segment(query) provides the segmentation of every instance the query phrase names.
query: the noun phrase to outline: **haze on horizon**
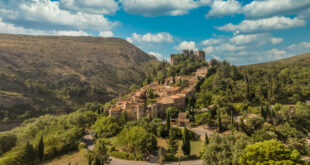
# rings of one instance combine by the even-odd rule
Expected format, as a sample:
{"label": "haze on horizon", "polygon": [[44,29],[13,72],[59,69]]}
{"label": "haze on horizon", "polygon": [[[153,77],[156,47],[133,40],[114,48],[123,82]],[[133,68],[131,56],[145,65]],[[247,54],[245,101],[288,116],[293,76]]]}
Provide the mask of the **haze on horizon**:
{"label": "haze on horizon", "polygon": [[89,0],[85,1],[79,0],[0,0],[0,33],[6,33],[36,35],[87,36],[114,37],[120,37],[136,45],[146,52],[155,56],[160,60],[168,58],[171,53],[179,52],[183,49],[201,49],[205,51],[208,59],[213,58],[221,60],[226,60],[236,65],[264,62],[288,57],[310,51],[310,28],[309,24],[310,12],[310,0],[254,0],[250,1],[240,0],[129,0]]}

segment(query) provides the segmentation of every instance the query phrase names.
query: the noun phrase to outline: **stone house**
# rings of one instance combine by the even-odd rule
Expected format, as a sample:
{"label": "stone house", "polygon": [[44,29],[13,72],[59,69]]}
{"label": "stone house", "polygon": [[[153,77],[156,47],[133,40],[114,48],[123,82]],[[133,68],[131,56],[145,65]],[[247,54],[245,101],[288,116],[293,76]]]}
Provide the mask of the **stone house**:
{"label": "stone house", "polygon": [[185,126],[190,127],[190,122],[188,118],[187,119],[187,114],[184,112],[180,112],[178,115],[177,123],[179,127],[184,127]]}

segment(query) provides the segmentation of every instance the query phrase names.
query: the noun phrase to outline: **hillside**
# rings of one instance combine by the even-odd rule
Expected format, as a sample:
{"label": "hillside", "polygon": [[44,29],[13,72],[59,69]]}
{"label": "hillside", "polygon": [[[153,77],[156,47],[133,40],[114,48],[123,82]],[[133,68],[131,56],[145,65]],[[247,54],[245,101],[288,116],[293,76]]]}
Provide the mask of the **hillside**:
{"label": "hillside", "polygon": [[255,64],[249,65],[247,66],[265,66],[285,64],[300,63],[305,63],[309,64],[310,62],[310,52],[309,52],[307,53],[306,53],[299,55],[294,56],[283,59],[272,61],[264,63]]}
{"label": "hillside", "polygon": [[69,112],[86,102],[90,102],[97,101],[104,102],[122,94],[129,92],[129,86],[134,83],[139,83],[145,78],[145,72],[153,66],[159,63],[154,57],[150,56],[135,46],[122,39],[116,38],[82,37],[31,36],[20,35],[0,34],[0,121],[4,122],[16,120],[16,121],[46,113],[58,113]]}
{"label": "hillside", "polygon": [[227,62],[214,62],[213,72],[208,77],[202,85],[201,90],[197,96],[197,107],[206,107],[217,102],[215,98],[219,97],[221,99],[227,102],[238,103],[242,103],[246,106],[251,105],[256,106],[264,103],[271,104],[281,103],[282,104],[295,104],[299,101],[304,102],[310,99],[310,53],[299,55],[285,59],[265,63],[242,66],[235,66],[231,65]]}

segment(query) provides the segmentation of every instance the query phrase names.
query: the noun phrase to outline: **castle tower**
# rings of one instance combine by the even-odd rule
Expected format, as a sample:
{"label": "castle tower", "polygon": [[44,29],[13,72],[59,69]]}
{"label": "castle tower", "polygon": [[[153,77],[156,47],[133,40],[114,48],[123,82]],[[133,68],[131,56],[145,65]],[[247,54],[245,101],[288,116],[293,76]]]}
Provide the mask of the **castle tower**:
{"label": "castle tower", "polygon": [[205,57],[205,52],[201,50],[197,50],[195,53],[195,56],[200,60],[205,61],[206,60]]}

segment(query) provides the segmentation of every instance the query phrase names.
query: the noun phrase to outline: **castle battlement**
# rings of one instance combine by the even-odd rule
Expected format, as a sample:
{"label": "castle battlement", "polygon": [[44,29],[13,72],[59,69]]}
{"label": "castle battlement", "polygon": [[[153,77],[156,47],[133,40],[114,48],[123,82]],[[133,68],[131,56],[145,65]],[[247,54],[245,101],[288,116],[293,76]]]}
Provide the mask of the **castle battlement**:
{"label": "castle battlement", "polygon": [[[193,50],[183,50],[181,54],[186,56],[194,56],[198,59],[196,60],[205,61],[206,59],[205,52],[201,50],[198,50],[194,52]],[[170,57],[170,64],[173,65],[177,65],[178,63],[177,55],[178,57],[180,54],[171,54]]]}

